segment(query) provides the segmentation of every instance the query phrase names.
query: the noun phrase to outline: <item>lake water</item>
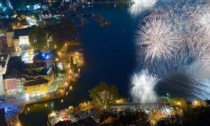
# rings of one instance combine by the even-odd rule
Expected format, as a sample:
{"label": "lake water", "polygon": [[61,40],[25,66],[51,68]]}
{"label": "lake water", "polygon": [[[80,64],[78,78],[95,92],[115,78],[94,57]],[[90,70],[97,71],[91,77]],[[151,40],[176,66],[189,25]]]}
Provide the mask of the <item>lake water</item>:
{"label": "lake water", "polygon": [[29,126],[29,124],[42,126],[46,125],[46,121],[47,115],[51,110],[58,110],[66,108],[71,105],[76,105],[81,102],[89,100],[89,90],[93,88],[102,81],[107,83],[116,85],[119,90],[120,96],[126,98],[130,97],[129,93],[130,85],[130,78],[136,67],[136,55],[134,37],[139,21],[140,17],[139,18],[135,18],[130,15],[128,11],[129,4],[118,5],[114,6],[114,4],[99,4],[92,7],[85,6],[85,8],[77,8],[80,12],[91,13],[95,13],[100,15],[112,23],[112,26],[108,28],[101,28],[97,23],[90,19],[87,19],[89,23],[84,28],[80,29],[81,41],[83,46],[86,64],[81,72],[81,76],[78,81],[78,82],[74,87],[73,91],[65,98],[63,104],[59,100],[48,103],[33,106],[29,107],[30,111],[27,114],[20,116],[22,121],[23,120],[25,125]]}

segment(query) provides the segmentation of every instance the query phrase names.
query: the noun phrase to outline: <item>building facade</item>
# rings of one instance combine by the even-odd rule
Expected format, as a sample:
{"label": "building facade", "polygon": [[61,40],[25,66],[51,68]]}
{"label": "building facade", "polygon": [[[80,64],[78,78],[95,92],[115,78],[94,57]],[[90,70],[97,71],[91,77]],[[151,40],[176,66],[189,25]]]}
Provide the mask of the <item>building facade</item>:
{"label": "building facade", "polygon": [[48,83],[49,81],[43,78],[38,78],[40,79],[35,79],[31,81],[25,83],[24,86],[25,95],[32,97],[43,95],[47,94],[48,92]]}
{"label": "building facade", "polygon": [[3,77],[2,70],[2,66],[0,64],[0,99],[1,101],[4,97],[4,88]]}

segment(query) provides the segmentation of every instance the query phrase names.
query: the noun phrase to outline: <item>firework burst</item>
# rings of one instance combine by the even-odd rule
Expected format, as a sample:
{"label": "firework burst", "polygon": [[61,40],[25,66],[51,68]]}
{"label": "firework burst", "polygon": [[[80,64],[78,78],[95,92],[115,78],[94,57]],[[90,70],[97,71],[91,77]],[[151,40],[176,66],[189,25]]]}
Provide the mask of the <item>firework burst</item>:
{"label": "firework burst", "polygon": [[147,70],[143,70],[139,73],[137,73],[133,75],[132,80],[132,84],[133,86],[131,90],[131,93],[133,97],[142,103],[147,103],[156,102],[157,98],[155,93],[154,91],[154,87],[158,81],[158,78],[155,76],[149,75],[148,71]]}
{"label": "firework burst", "polygon": [[137,15],[143,11],[152,7],[156,4],[157,0],[132,0],[133,3],[129,9],[129,12],[133,15]]}
{"label": "firework burst", "polygon": [[152,19],[150,17],[146,22],[145,20],[146,25],[140,28],[142,29],[138,31],[139,38],[138,36],[137,39],[137,45],[143,46],[147,46],[146,47],[144,51],[146,55],[146,59],[150,59],[152,60],[155,58],[161,59],[163,57],[166,59],[170,58],[177,49],[178,47],[178,35],[172,24],[168,22],[162,18],[153,16]]}
{"label": "firework burst", "polygon": [[[138,47],[141,52],[139,59],[143,62],[142,68],[147,68],[149,72],[146,74],[143,73],[139,74],[134,74],[132,80],[132,84],[137,86],[132,87],[131,93],[135,98],[137,93],[140,100],[144,103],[144,95],[149,95],[147,91],[145,92],[141,90],[145,89],[149,87],[154,87],[154,84],[157,84],[154,80],[148,81],[142,79],[145,75],[148,77],[154,77],[150,75],[158,75],[154,78],[163,78],[163,81],[159,81],[158,85],[164,84],[168,85],[174,89],[178,88],[177,92],[179,91],[178,87],[182,87],[184,92],[179,94],[186,94],[186,97],[191,97],[204,99],[210,96],[210,85],[208,84],[210,81],[210,63],[209,65],[210,58],[209,54],[210,50],[210,4],[205,3],[189,3],[184,2],[167,7],[161,8],[157,8],[150,11],[150,15],[145,18],[143,25],[141,24],[139,29],[137,33],[136,41]],[[138,82],[140,85],[134,84]],[[150,92],[152,96],[154,92]]]}

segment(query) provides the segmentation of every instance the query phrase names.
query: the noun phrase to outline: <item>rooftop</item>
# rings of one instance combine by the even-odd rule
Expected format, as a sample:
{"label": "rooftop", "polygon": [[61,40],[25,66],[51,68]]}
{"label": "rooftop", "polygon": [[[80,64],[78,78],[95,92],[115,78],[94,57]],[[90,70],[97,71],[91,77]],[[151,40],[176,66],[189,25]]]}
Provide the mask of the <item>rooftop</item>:
{"label": "rooftop", "polygon": [[51,54],[49,53],[39,53],[35,55],[34,54],[33,60],[52,60]]}
{"label": "rooftop", "polygon": [[23,64],[23,67],[24,69],[29,68],[34,68],[41,67],[45,67],[47,65],[44,63],[30,63],[26,64]]}
{"label": "rooftop", "polygon": [[21,29],[14,30],[14,38],[16,39],[20,37],[18,36],[25,36],[29,34],[29,32],[34,28],[32,27],[29,28]]}
{"label": "rooftop", "polygon": [[49,81],[43,78],[37,78],[33,80],[25,83],[24,86],[31,86],[44,84],[49,82]]}
{"label": "rooftop", "polygon": [[21,78],[22,77],[22,73],[21,73],[16,70],[11,70],[11,71],[5,74],[4,79],[8,79],[17,78]]}
{"label": "rooftop", "polygon": [[43,68],[39,73],[39,75],[48,75],[52,69],[50,68]]}

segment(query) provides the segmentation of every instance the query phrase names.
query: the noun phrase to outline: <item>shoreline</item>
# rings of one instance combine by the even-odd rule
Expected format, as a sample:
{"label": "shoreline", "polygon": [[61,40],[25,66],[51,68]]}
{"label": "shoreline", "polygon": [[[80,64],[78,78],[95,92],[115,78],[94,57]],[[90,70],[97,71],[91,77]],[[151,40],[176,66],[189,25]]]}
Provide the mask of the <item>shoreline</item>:
{"label": "shoreline", "polygon": [[[61,99],[61,100],[66,96],[68,95],[68,92],[72,90],[72,87],[77,81],[80,76],[80,74],[79,76],[75,76],[75,74],[79,74],[79,73],[69,72],[71,73],[67,72],[66,72],[65,76],[64,74],[62,80],[64,80],[60,82],[59,86],[55,92],[53,92],[55,96],[51,98],[47,98],[40,100],[38,100],[36,101],[23,104],[23,106],[20,106],[21,108],[19,112],[19,114],[23,114],[24,113],[27,106],[29,106],[42,103],[49,102],[55,100]],[[70,69],[72,69],[68,67],[70,66],[64,66],[65,70],[68,71]],[[71,43],[68,44],[70,45],[75,45],[75,44],[75,42]],[[64,59],[60,59],[61,63],[62,61],[64,65],[65,64],[63,60]],[[66,48],[67,47],[65,44],[63,48]],[[70,54],[67,55],[72,56],[71,52]],[[77,46],[82,46],[80,45],[76,45]],[[70,77],[70,76],[74,76],[75,77]],[[62,90],[62,92],[58,92],[60,91]],[[77,41],[76,43],[78,43]],[[77,51],[79,51],[78,49]],[[83,55],[82,53],[81,55]]]}

